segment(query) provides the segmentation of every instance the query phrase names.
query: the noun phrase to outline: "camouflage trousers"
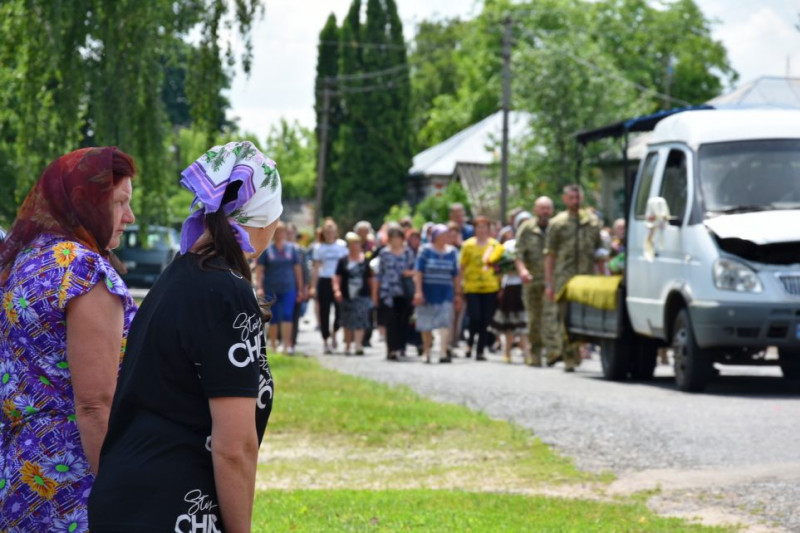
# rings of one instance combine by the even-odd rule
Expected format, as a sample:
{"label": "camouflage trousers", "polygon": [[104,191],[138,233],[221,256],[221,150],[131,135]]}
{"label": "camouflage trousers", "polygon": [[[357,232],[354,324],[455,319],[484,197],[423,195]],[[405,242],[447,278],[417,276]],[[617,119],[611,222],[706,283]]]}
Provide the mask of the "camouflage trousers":
{"label": "camouflage trousers", "polygon": [[[557,311],[557,316],[559,352],[564,362],[566,369],[575,368],[581,364],[582,358],[580,348],[583,343],[579,342],[569,342],[565,324],[565,317],[563,316],[566,311],[566,304],[555,304]],[[555,293],[556,297],[562,288],[570,278],[560,279],[557,276],[555,286],[556,288]]]}
{"label": "camouflage trousers", "polygon": [[544,294],[544,285],[528,283],[523,286],[523,301],[528,317],[528,331],[531,357],[533,365],[540,366],[542,361],[542,349],[545,349],[546,358],[548,363],[552,362],[559,356],[561,349],[561,344],[559,337],[557,310],[556,304],[547,300]]}

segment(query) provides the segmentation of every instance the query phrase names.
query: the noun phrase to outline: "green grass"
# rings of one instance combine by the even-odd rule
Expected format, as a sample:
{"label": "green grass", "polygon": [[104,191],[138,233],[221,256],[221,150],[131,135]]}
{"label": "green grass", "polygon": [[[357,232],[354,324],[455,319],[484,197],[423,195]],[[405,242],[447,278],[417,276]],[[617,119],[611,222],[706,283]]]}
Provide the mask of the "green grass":
{"label": "green grass", "polygon": [[577,532],[670,532],[729,532],[731,528],[711,528],[687,523],[681,520],[654,516],[643,503],[612,504],[589,501],[502,494],[443,491],[364,491],[335,490],[331,491],[273,491],[259,493],[256,500],[253,532],[399,532],[412,531],[430,533],[499,532]]}
{"label": "green grass", "polygon": [[[525,429],[452,404],[441,404],[427,400],[405,387],[392,387],[326,370],[313,360],[275,356],[271,362],[276,384],[275,401],[262,456],[261,487],[274,476],[285,481],[277,484],[280,488],[455,488],[467,490],[524,490],[545,483],[589,482],[607,478],[581,472],[569,460],[554,453]],[[294,484],[285,480],[298,476],[303,482]],[[347,483],[337,483],[345,475]]]}
{"label": "green grass", "polygon": [[734,529],[709,528],[656,516],[646,508],[647,495],[608,498],[603,491],[613,476],[580,472],[570,460],[553,452],[525,429],[452,404],[440,404],[423,398],[406,387],[393,387],[323,369],[314,359],[272,356],[271,363],[276,385],[273,412],[261,452],[253,526],[256,532],[396,532],[409,531],[459,533],[464,532],[722,532]]}

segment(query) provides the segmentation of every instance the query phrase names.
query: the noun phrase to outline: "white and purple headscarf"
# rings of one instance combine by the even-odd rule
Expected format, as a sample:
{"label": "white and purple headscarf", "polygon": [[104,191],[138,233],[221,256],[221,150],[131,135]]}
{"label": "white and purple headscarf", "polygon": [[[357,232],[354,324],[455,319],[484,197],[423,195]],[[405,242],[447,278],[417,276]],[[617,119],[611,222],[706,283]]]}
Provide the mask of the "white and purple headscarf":
{"label": "white and purple headscarf", "polygon": [[[182,172],[180,184],[196,195],[189,210],[193,212],[184,222],[181,235],[181,253],[185,254],[195,243],[205,231],[205,215],[223,210],[243,251],[254,252],[247,233],[242,227],[267,227],[279,217],[283,210],[281,199],[281,180],[274,161],[268,158],[249,141],[241,141],[213,147]],[[227,186],[236,182],[241,182],[236,200],[220,205]]]}

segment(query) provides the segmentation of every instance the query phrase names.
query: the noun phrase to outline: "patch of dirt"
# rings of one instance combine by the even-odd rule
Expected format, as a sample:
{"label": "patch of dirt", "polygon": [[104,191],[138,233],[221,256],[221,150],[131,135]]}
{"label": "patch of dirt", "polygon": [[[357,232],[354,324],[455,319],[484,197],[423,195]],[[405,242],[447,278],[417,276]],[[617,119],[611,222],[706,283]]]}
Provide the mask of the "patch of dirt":
{"label": "patch of dirt", "polygon": [[705,468],[688,470],[676,469],[659,469],[621,474],[607,489],[609,495],[628,495],[644,491],[657,491],[656,495],[648,499],[648,506],[657,514],[695,520],[705,525],[720,526],[741,525],[743,531],[749,533],[784,533],[789,531],[776,525],[765,523],[752,513],[748,513],[733,497],[720,495],[720,490],[727,487],[746,486],[755,482],[768,481],[795,483],[800,482],[800,463],[756,465],[739,467],[735,470],[723,468]]}
{"label": "patch of dirt", "polygon": [[260,466],[257,483],[259,489],[328,489],[345,488],[370,490],[393,489],[452,489],[477,491],[543,494],[557,491],[561,497],[577,497],[579,493],[589,495],[593,491],[581,489],[575,480],[567,479],[572,490],[562,490],[558,483],[546,484],[536,479],[537,473],[529,464],[526,468],[519,468],[520,452],[499,450],[475,450],[468,447],[396,448],[354,447],[352,441],[332,439],[322,442],[308,438],[299,438],[295,435],[273,435],[262,444],[259,458]]}
{"label": "patch of dirt", "polygon": [[549,483],[532,480],[516,471],[513,452],[439,448],[372,448],[354,447],[352,441],[329,439],[323,442],[294,435],[272,435],[263,444],[259,457],[260,467],[257,483],[257,490],[331,489],[383,490],[390,489],[433,489],[515,493],[536,496],[616,502],[622,497],[649,491],[648,506],[658,515],[681,518],[711,526],[740,526],[743,533],[789,533],[784,529],[764,523],[752,514],[719,501],[709,501],[712,489],[767,479],[800,482],[800,464],[754,466],[735,470],[723,469],[663,469],[624,473],[611,483],[566,481]]}

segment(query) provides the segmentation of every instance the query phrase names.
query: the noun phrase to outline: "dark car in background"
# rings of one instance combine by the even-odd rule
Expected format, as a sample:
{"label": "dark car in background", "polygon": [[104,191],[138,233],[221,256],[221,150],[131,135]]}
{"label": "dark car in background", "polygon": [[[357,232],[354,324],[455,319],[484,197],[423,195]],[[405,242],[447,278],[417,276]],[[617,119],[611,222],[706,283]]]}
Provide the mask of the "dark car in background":
{"label": "dark car in background", "polygon": [[128,270],[127,274],[123,275],[123,279],[129,287],[151,287],[156,280],[180,250],[180,238],[178,232],[172,228],[161,226],[150,226],[146,232],[141,232],[139,226],[133,225],[127,227],[121,239],[120,246],[114,251]]}

